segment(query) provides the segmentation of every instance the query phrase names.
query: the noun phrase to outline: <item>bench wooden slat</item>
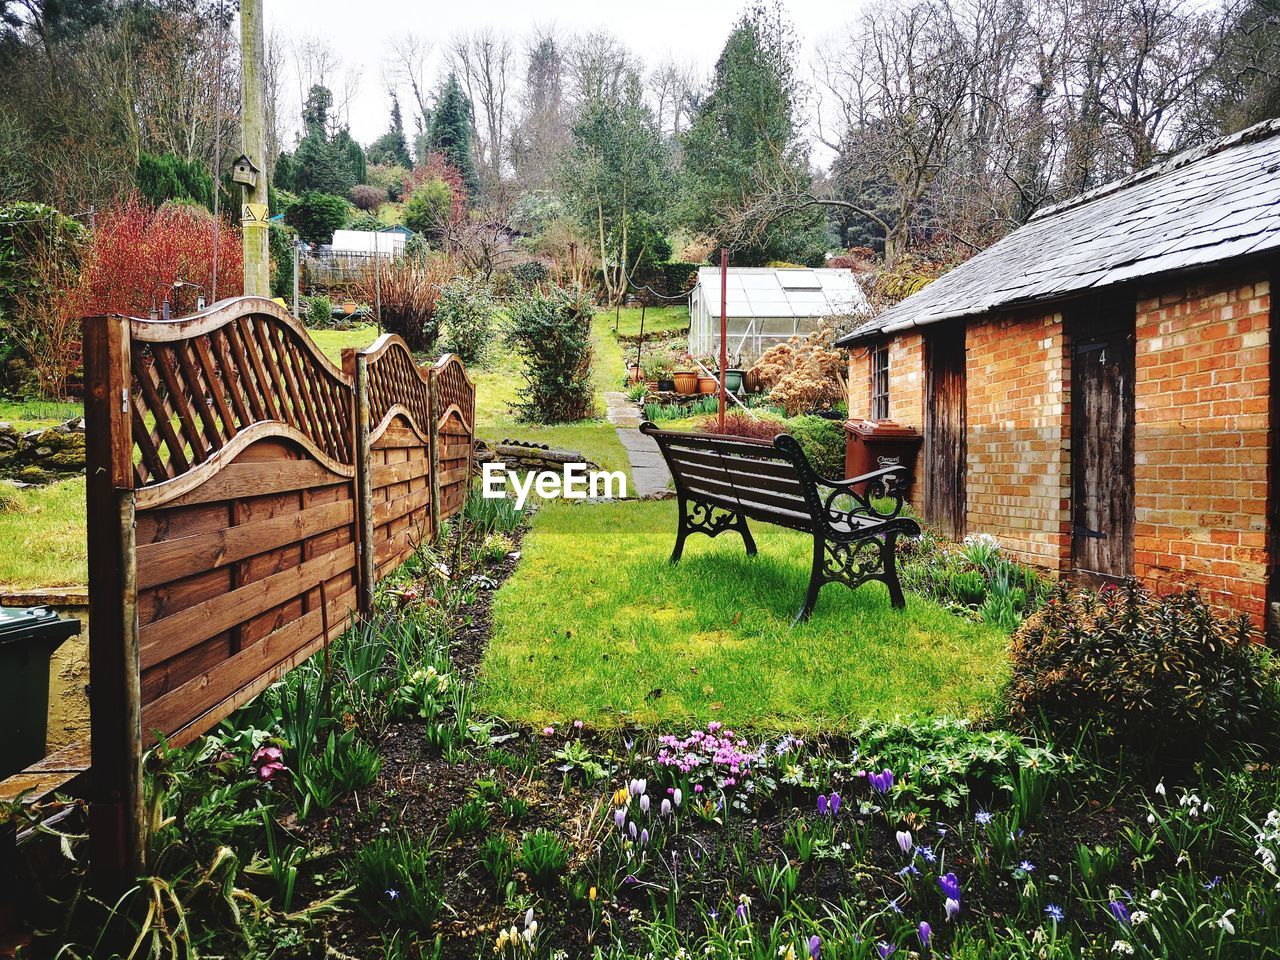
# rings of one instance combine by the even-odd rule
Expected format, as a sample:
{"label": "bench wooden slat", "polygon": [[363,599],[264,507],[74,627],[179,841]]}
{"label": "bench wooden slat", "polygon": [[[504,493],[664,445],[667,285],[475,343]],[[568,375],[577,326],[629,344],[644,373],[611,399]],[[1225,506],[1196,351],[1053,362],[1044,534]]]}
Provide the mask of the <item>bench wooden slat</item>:
{"label": "bench wooden slat", "polygon": [[696,472],[691,471],[682,478],[686,486],[696,485],[702,488],[708,488],[720,495],[752,502],[763,506],[766,505],[801,514],[807,517],[811,516],[807,501],[798,493],[778,492],[759,484],[745,485],[733,476],[715,473],[706,468],[699,468]]}
{"label": "bench wooden slat", "polygon": [[788,462],[777,460],[753,459],[715,451],[705,451],[681,448],[671,450],[677,462],[720,466],[733,472],[793,480],[799,486],[799,480],[793,465]]}
{"label": "bench wooden slat", "polygon": [[813,533],[814,524],[810,515],[744,500],[736,499],[710,489],[693,489],[690,499],[720,507],[731,512],[739,513],[749,518],[805,532]]}
{"label": "bench wooden slat", "polygon": [[674,435],[672,439],[664,439],[666,447],[683,455],[684,451],[697,452],[717,453],[757,460],[777,462],[792,466],[787,455],[764,442],[753,442],[746,438],[723,440],[716,438],[710,441],[682,439],[680,435]]}

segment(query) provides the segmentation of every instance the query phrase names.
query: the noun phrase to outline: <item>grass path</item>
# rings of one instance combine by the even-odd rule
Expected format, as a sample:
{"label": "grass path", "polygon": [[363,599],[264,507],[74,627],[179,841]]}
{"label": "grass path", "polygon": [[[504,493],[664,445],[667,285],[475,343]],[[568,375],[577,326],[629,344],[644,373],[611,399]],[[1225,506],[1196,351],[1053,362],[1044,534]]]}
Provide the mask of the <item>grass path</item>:
{"label": "grass path", "polygon": [[834,584],[824,589],[811,622],[792,629],[789,621],[801,602],[809,568],[811,539],[761,523],[752,526],[761,554],[749,560],[735,537],[691,538],[679,566],[667,563],[676,528],[673,502],[544,507],[524,543],[521,567],[497,595],[494,634],[483,663],[480,696],[483,710],[539,726],[582,718],[602,727],[633,723],[675,726],[713,720],[765,728],[832,729],[854,718],[936,713],[969,714],[989,705],[1004,677],[1007,636],[997,629],[958,618],[929,601],[910,596],[905,612],[893,611],[883,586],[871,583],[853,592]]}

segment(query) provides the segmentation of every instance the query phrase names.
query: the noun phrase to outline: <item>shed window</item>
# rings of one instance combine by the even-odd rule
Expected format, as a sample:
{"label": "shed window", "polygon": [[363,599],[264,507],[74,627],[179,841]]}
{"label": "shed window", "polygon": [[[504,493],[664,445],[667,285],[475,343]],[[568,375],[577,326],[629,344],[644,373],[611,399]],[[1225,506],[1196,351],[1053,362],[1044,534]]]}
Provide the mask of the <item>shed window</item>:
{"label": "shed window", "polygon": [[889,349],[887,344],[882,343],[873,347],[871,358],[871,418],[879,420],[889,418]]}

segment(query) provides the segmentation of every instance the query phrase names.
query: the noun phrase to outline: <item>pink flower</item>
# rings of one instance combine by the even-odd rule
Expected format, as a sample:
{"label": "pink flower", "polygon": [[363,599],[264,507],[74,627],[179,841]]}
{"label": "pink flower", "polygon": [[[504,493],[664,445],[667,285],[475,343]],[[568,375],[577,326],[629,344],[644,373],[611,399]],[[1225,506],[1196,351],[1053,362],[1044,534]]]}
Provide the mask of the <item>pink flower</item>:
{"label": "pink flower", "polygon": [[573,721],[573,725],[575,729],[579,730],[583,729],[584,725],[584,721],[580,719]]}
{"label": "pink flower", "polygon": [[555,734],[555,730],[553,726],[548,726],[543,729],[543,736],[552,736]]}

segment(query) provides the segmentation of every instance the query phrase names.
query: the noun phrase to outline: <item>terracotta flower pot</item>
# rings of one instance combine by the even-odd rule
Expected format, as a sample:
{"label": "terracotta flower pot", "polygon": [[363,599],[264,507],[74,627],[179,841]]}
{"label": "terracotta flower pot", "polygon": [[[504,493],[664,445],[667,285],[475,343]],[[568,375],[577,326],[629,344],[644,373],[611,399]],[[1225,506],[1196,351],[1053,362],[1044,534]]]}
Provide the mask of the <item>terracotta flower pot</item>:
{"label": "terracotta flower pot", "polygon": [[690,395],[695,394],[698,390],[698,384],[699,378],[695,371],[676,371],[673,376],[676,392],[683,395]]}
{"label": "terracotta flower pot", "polygon": [[699,393],[703,395],[710,395],[716,393],[717,389],[717,380],[713,377],[701,375],[697,377],[697,388]]}
{"label": "terracotta flower pot", "polygon": [[643,375],[641,367],[637,365],[632,365],[628,367],[628,382],[634,384],[639,383],[643,381]]}

